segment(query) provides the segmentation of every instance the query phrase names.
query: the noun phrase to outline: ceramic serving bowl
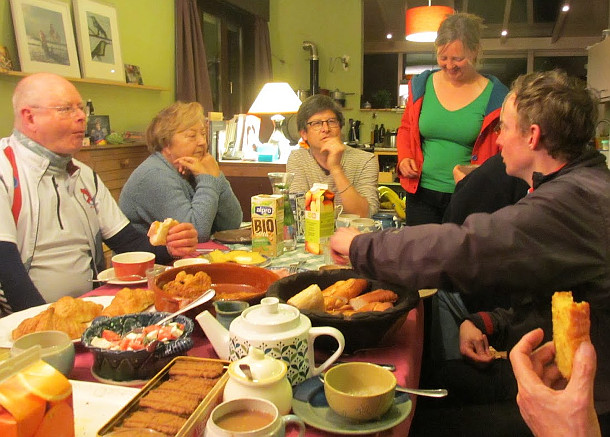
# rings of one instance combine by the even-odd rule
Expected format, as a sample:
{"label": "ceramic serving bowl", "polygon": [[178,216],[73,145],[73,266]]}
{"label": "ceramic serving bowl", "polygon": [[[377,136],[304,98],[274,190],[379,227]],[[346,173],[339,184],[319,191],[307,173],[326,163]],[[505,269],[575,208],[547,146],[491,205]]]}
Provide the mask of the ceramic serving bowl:
{"label": "ceramic serving bowl", "polygon": [[121,335],[125,334],[136,328],[150,326],[170,314],[162,312],[155,312],[151,313],[142,313],[111,317],[97,317],[83,334],[81,339],[83,344],[93,353],[94,361],[92,368],[92,373],[97,379],[115,381],[119,382],[150,379],[176,356],[185,355],[193,346],[191,335],[194,325],[191,319],[182,315],[176,316],[172,321],[184,324],[184,332],[180,338],[164,343],[160,341],[151,352],[145,349],[134,351],[109,350],[91,346],[91,342],[94,337],[100,337],[105,329],[111,330]]}
{"label": "ceramic serving bowl", "polygon": [[[213,289],[217,292],[213,300],[238,300],[245,301],[251,304],[258,303],[265,294],[269,286],[280,278],[277,274],[263,268],[232,263],[212,263],[210,264],[198,264],[168,269],[155,278],[152,288],[155,293],[155,306],[158,311],[166,311],[173,312],[189,303],[195,298],[185,299],[170,295],[163,290],[163,286],[174,279],[180,271],[184,271],[188,274],[194,275],[201,270],[210,276]],[[201,307],[195,313],[201,312]]]}
{"label": "ceramic serving bowl", "polygon": [[341,416],[358,421],[366,421],[379,418],[389,410],[394,401],[396,379],[390,371],[374,364],[363,362],[350,362],[335,366],[326,372],[324,378],[324,390],[327,401],[331,409]]}
{"label": "ceramic serving bowl", "polygon": [[14,341],[10,352],[13,357],[36,345],[41,346],[41,358],[61,372],[64,376],[68,377],[74,366],[75,356],[75,352],[74,345],[70,337],[65,333],[61,331],[39,331],[22,336]]}
{"label": "ceramic serving bowl", "polygon": [[[309,317],[313,326],[331,326],[341,331],[345,338],[345,352],[351,353],[356,350],[377,347],[392,344],[394,332],[404,321],[409,310],[415,307],[419,300],[418,290],[403,288],[396,285],[374,280],[368,280],[369,286],[365,292],[380,288],[394,291],[399,297],[393,308],[380,312],[365,312],[347,317],[341,314],[330,314],[316,311],[302,310],[301,312]],[[284,303],[293,296],[313,284],[317,284],[322,290],[340,280],[362,277],[350,269],[336,269],[338,270],[314,271],[308,271],[294,274],[281,279],[272,284],[267,292],[267,296],[277,297]],[[316,340],[316,346],[329,350],[336,350],[336,343],[324,337]]]}

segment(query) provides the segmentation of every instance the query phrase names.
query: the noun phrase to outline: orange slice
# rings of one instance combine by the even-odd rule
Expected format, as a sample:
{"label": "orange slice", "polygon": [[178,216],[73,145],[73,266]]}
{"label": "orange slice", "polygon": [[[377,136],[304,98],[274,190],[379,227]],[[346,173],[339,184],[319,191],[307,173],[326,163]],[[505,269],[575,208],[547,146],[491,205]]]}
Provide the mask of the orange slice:
{"label": "orange slice", "polygon": [[35,416],[39,415],[41,420],[46,404],[43,399],[39,398],[28,392],[20,382],[16,375],[4,381],[0,385],[0,404],[5,409],[19,422],[26,421],[29,416],[33,415]]}
{"label": "orange slice", "polygon": [[57,401],[65,398],[72,393],[72,388],[68,379],[53,367],[45,362],[41,360],[36,362],[19,372],[17,376],[23,386],[32,393],[48,401]]}

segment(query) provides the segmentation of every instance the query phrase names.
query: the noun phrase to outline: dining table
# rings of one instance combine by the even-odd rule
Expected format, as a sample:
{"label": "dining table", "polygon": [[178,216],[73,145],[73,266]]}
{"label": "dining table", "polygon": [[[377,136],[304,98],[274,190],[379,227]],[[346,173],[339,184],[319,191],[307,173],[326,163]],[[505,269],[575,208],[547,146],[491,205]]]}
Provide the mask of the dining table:
{"label": "dining table", "polygon": [[[394,330],[393,335],[378,347],[358,351],[340,357],[340,361],[362,361],[395,365],[394,373],[398,384],[407,387],[418,387],[423,349],[423,308],[421,299],[416,306],[408,312],[402,324]],[[270,259],[266,264],[267,268],[278,270],[298,264],[300,270],[316,270],[327,261],[323,255],[313,255],[305,251],[302,242],[292,251]],[[77,343],[74,368],[69,376],[70,380],[101,384],[92,374],[93,356],[85,347]],[[218,358],[211,344],[205,336],[200,326],[196,323],[192,336],[194,346],[187,352],[188,356],[207,358]],[[403,437],[408,435],[416,404],[416,396],[410,395],[411,399],[410,413],[402,422],[389,429],[369,434],[381,436],[399,436]],[[118,283],[107,283],[84,294],[83,297],[106,296],[113,296],[123,287],[138,288],[146,287],[146,283],[128,284]],[[239,244],[231,244],[227,245],[214,241],[198,244],[198,255],[211,250],[247,249],[249,245]],[[309,437],[354,434],[353,432],[329,432],[307,425],[305,435]],[[114,407],[115,411],[104,411],[109,418],[127,402],[123,399]],[[297,429],[288,428],[286,435],[292,437],[298,435]],[[316,360],[321,362],[326,359],[323,351],[321,354],[316,351]]]}

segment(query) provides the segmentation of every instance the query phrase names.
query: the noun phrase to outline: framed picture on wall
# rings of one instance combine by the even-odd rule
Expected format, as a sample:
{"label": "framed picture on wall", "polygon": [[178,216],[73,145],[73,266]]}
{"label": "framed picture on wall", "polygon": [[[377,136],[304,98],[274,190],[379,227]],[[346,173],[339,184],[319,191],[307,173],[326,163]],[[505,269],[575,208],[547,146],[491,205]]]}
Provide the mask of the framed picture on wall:
{"label": "framed picture on wall", "polygon": [[98,78],[125,82],[125,74],[122,60],[118,28],[116,8],[112,5],[93,0],[73,0],[76,32],[81,63],[82,76],[86,78]]}
{"label": "framed picture on wall", "polygon": [[28,73],[43,72],[51,72],[68,77],[81,78],[72,24],[70,9],[68,4],[57,0],[10,0],[12,16],[21,70]]}
{"label": "framed picture on wall", "polygon": [[109,116],[105,115],[91,115],[87,122],[87,134],[90,138],[91,144],[98,144],[100,141],[105,139],[105,137],[111,133],[109,120]]}

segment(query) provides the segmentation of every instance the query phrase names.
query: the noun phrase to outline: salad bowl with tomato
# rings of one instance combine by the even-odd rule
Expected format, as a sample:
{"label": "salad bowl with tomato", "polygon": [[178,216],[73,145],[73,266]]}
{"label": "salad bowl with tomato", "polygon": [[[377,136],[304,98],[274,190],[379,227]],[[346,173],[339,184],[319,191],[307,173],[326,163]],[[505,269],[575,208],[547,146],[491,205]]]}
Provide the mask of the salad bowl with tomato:
{"label": "salad bowl with tomato", "polygon": [[131,382],[136,383],[150,379],[176,356],[183,355],[193,347],[191,336],[194,325],[191,319],[181,315],[174,317],[171,321],[161,325],[156,324],[170,313],[156,312],[154,313],[141,313],[112,317],[99,317],[94,320],[91,325],[82,335],[82,344],[88,348],[93,354],[94,362],[91,370],[94,377],[105,382],[127,383]]}

